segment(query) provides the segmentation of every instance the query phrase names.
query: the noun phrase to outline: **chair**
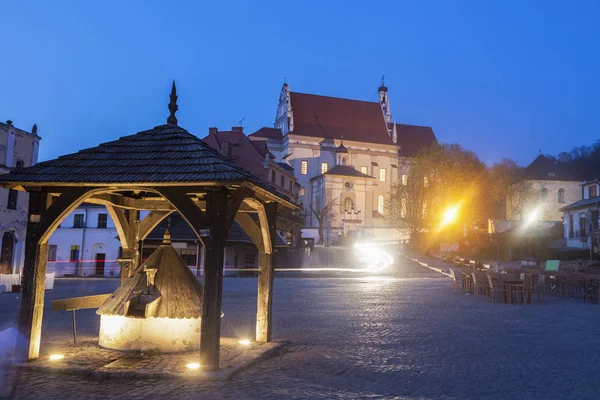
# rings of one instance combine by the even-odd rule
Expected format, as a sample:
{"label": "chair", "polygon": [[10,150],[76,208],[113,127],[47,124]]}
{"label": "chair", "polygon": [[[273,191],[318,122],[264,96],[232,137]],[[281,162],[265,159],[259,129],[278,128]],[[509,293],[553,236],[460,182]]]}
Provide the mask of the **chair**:
{"label": "chair", "polygon": [[452,280],[452,289],[453,293],[457,293],[457,280],[455,272],[451,267],[450,270],[450,276]]}
{"label": "chair", "polygon": [[540,275],[537,280],[536,284],[534,288],[534,292],[537,294],[538,300],[542,301],[545,300],[545,295],[547,291],[547,281],[546,283],[547,276],[543,275]]}
{"label": "chair", "polygon": [[487,278],[489,294],[490,302],[494,303],[493,302],[499,292],[503,292],[502,286],[500,285],[494,285],[492,276],[489,274],[487,274]]}
{"label": "chair", "polygon": [[473,291],[476,298],[480,292],[487,294],[489,286],[488,285],[487,278],[486,280],[485,276],[486,275],[481,273],[477,271],[473,273],[472,272]]}
{"label": "chair", "polygon": [[580,298],[581,294],[581,290],[584,285],[584,283],[581,277],[578,273],[567,273],[565,280],[565,289],[564,291],[565,297],[573,295],[573,297]]}
{"label": "chair", "polygon": [[533,279],[532,274],[522,273],[520,277],[523,283],[519,284],[515,284],[511,285],[511,290],[513,295],[517,295],[517,298],[525,304],[526,302],[530,304],[532,299],[533,287]]}

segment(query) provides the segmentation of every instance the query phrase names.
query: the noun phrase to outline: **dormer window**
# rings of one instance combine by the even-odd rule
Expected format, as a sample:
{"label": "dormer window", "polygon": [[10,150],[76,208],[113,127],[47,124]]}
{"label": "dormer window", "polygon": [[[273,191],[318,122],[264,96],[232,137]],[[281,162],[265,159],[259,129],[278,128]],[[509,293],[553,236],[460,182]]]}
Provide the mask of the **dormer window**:
{"label": "dormer window", "polygon": [[23,160],[18,159],[16,162],[16,168],[19,169],[24,168],[25,166],[25,164]]}
{"label": "dormer window", "polygon": [[588,187],[588,196],[589,198],[593,198],[597,197],[597,192],[596,185],[593,185]]}

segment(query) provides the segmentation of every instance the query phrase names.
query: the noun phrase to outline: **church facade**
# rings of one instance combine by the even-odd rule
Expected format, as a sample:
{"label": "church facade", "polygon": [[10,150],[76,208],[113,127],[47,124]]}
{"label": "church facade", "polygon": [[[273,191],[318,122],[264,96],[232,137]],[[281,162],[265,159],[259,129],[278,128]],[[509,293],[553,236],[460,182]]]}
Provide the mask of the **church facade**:
{"label": "church facade", "polygon": [[[379,101],[372,102],[292,92],[288,84],[284,84],[280,93],[274,127],[261,129],[248,136],[252,140],[266,140],[268,149],[274,156],[276,162],[286,163],[292,167],[299,186],[299,199],[302,203],[304,224],[303,236],[314,238],[316,242],[335,243],[341,236],[358,236],[384,240],[399,239],[398,234],[386,217],[390,190],[394,183],[404,181],[411,158],[422,148],[436,142],[435,135],[430,127],[399,124],[393,121],[387,87],[382,83],[378,91]],[[323,228],[323,239],[319,234],[319,225]]]}

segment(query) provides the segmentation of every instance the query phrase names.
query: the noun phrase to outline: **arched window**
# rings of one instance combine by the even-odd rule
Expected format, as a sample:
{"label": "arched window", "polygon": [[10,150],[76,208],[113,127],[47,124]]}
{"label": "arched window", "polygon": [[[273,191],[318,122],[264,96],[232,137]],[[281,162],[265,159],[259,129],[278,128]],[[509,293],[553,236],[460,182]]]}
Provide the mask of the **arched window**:
{"label": "arched window", "polygon": [[540,192],[540,200],[543,202],[548,202],[548,190],[546,188],[542,188]]}
{"label": "arched window", "polygon": [[354,207],[353,200],[350,198],[345,198],[344,201],[344,211],[348,212],[352,210]]}
{"label": "arched window", "polygon": [[558,202],[561,203],[565,203],[566,201],[565,194],[565,190],[561,188],[558,191]]}
{"label": "arched window", "polygon": [[384,213],[384,197],[383,195],[379,195],[378,200],[378,211],[382,216]]}

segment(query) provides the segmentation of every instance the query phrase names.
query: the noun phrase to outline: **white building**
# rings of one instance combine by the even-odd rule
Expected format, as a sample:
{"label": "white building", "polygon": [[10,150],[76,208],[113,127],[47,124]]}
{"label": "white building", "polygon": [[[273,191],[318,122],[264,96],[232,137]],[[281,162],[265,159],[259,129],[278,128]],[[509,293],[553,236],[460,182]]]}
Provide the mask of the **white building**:
{"label": "white building", "polygon": [[117,261],[120,251],[120,243],[114,223],[104,206],[84,204],[77,208],[66,217],[49,239],[48,258],[47,268],[48,272],[55,272],[57,276],[71,275],[76,276],[118,276],[120,272],[120,267]]}
{"label": "white building", "polygon": [[534,193],[534,199],[529,206],[524,206],[518,209],[511,209],[511,201],[507,201],[507,219],[514,221],[520,221],[526,219],[533,209],[536,209],[536,220],[561,222],[563,216],[562,207],[568,204],[582,199],[581,186],[581,179],[564,170],[553,160],[543,155],[539,155],[536,159],[527,166],[523,176],[525,181]]}
{"label": "white building", "polygon": [[[26,193],[15,190],[0,188],[0,237],[2,241],[0,253],[0,274],[19,273],[22,269],[24,258],[24,244],[26,236],[26,230],[28,210],[28,197]],[[7,173],[14,169],[28,167],[36,164],[38,160],[39,143],[41,139],[37,134],[37,125],[33,127],[30,133],[14,126],[10,120],[5,123],[0,123],[0,173]]]}
{"label": "white building", "polygon": [[325,220],[326,233],[331,236],[325,241],[334,240],[342,234],[366,235],[378,238],[392,238],[398,234],[386,219],[387,199],[392,184],[400,179],[407,169],[409,161],[421,148],[436,142],[433,130],[429,127],[393,123],[387,87],[382,84],[379,90],[379,102],[370,102],[291,92],[288,85],[284,83],[279,99],[274,128],[263,128],[248,137],[255,140],[267,140],[267,148],[275,157],[275,162],[287,162],[294,170],[294,174],[301,187],[299,194],[304,210],[303,215],[305,223],[304,236],[318,239],[318,221],[311,209],[317,209],[334,203],[334,215]]}
{"label": "white building", "polygon": [[564,238],[566,237],[567,247],[574,248],[589,249],[592,242],[595,247],[598,247],[598,236],[600,201],[600,179],[589,181],[581,183],[580,192],[583,198],[560,209],[563,213]]}

